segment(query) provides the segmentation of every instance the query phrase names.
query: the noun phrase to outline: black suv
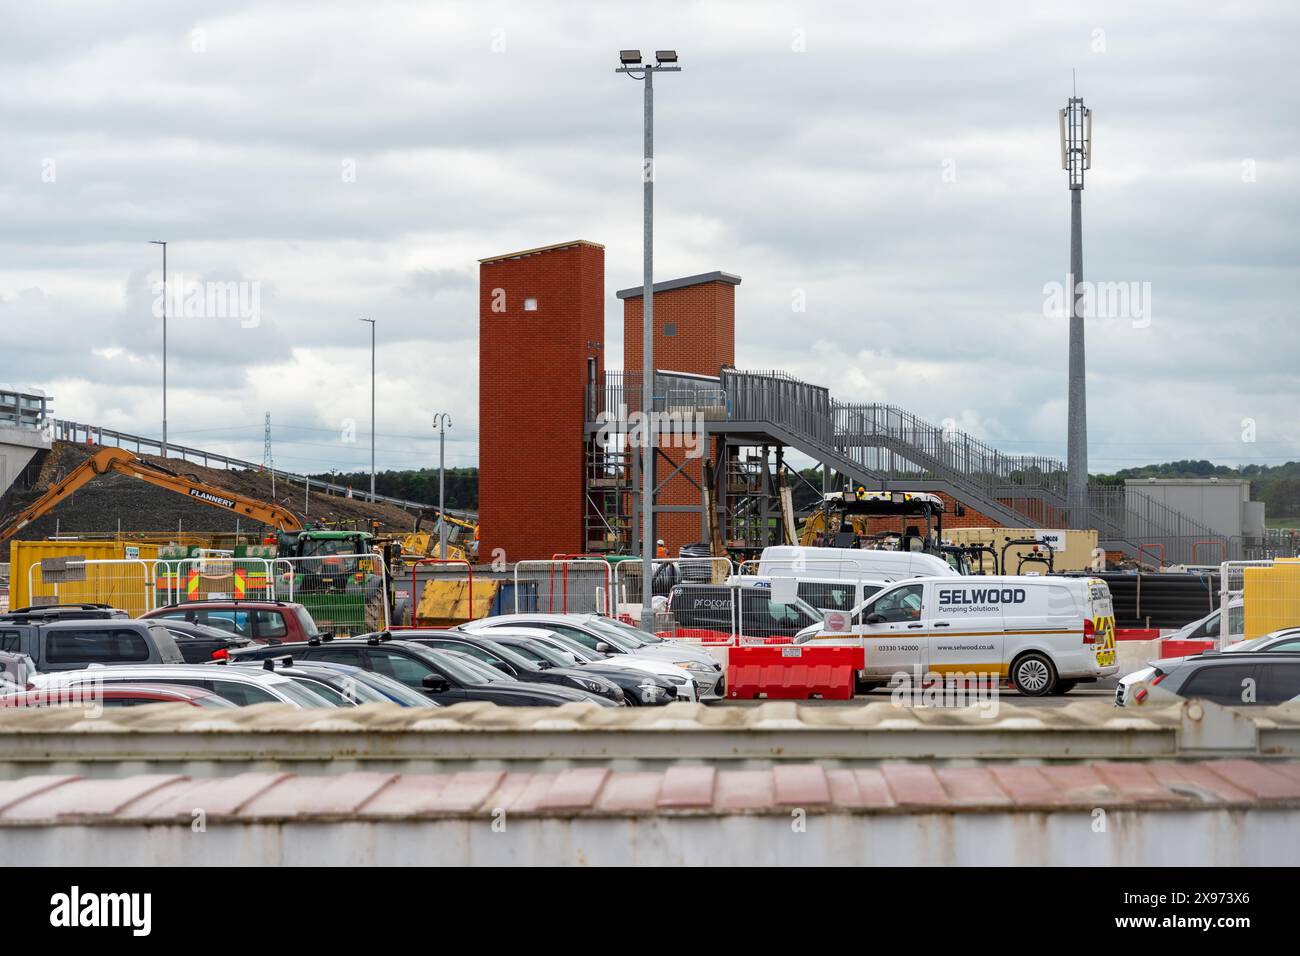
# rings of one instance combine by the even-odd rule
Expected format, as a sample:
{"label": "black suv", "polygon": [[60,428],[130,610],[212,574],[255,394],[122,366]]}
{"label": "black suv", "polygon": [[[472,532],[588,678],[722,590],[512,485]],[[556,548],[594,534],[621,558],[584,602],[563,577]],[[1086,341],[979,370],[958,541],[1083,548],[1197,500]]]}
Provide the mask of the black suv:
{"label": "black suv", "polygon": [[603,706],[617,706],[610,700],[592,693],[554,685],[527,684],[507,676],[494,668],[458,654],[426,646],[415,641],[395,639],[388,631],[361,637],[252,647],[230,652],[230,661],[237,662],[289,655],[295,660],[348,664],[389,676],[408,686],[426,692],[437,704],[448,705],[468,701],[488,701],[504,706],[554,706],[574,702],[595,702]]}
{"label": "black suv", "polygon": [[161,623],[131,619],[123,611],[104,605],[79,604],[20,608],[0,615],[0,652],[23,654],[31,658],[38,672],[82,669],[92,664],[157,664],[184,663],[184,658],[172,634]]}

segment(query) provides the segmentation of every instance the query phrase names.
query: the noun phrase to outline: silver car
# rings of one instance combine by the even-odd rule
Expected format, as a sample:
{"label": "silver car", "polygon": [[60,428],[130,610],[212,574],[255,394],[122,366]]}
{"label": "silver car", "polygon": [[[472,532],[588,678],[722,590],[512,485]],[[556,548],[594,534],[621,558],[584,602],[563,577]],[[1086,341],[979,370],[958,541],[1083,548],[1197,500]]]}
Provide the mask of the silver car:
{"label": "silver car", "polygon": [[94,666],[80,670],[51,673],[36,676],[32,682],[37,689],[129,682],[133,683],[176,684],[204,688],[240,706],[264,703],[283,703],[299,709],[314,708],[330,708],[336,706],[297,681],[266,671],[226,666],[173,664],[169,665],[128,665]]}

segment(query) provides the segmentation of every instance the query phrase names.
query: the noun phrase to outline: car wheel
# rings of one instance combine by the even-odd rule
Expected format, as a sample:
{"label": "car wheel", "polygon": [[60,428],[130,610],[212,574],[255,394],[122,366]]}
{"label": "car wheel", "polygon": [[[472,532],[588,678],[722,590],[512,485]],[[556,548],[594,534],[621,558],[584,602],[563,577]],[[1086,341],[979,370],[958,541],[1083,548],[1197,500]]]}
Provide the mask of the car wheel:
{"label": "car wheel", "polygon": [[1057,681],[1055,669],[1048,657],[1036,652],[1031,652],[1017,659],[1011,667],[1010,676],[1012,684],[1021,695],[1029,697],[1040,697],[1051,693]]}

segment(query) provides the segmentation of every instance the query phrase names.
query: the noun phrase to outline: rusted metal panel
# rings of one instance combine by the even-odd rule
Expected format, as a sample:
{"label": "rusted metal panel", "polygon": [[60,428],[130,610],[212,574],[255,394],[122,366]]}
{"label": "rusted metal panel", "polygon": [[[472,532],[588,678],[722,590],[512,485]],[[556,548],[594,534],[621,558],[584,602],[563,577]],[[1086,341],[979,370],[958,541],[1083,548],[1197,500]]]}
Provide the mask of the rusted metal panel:
{"label": "rusted metal panel", "polygon": [[[1273,865],[1290,862],[1300,836],[1300,764],[1229,760],[1142,765],[1147,775],[1125,776],[1106,763],[1043,769],[999,765],[959,768],[890,765],[879,770],[827,770],[815,765],[788,765],[765,770],[713,772],[711,768],[684,767],[660,773],[587,768],[547,774],[486,772],[439,775],[349,773],[328,780],[286,773],[203,779],[157,774],[105,781],[50,776],[0,784],[0,854],[34,864],[204,865],[251,864],[317,865],[342,861],[372,864],[736,864],[1004,865],[1013,863],[1088,866],[1175,865]],[[196,830],[190,820],[201,810],[205,826]]]}

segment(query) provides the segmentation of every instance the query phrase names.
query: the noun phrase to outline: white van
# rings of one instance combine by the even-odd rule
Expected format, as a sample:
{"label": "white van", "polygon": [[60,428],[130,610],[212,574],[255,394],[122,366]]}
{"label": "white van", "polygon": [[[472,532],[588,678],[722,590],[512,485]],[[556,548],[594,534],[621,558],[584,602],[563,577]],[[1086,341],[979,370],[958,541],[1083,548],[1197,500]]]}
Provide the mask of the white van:
{"label": "white van", "polygon": [[918,552],[795,546],[771,546],[763,549],[757,573],[764,576],[793,572],[797,578],[832,578],[892,581],[921,576],[961,576],[947,561],[934,555]]}
{"label": "white van", "polygon": [[1094,681],[1118,672],[1111,594],[1104,580],[1079,577],[995,576],[960,577],[945,576],[896,581],[853,611],[846,630],[831,633],[824,623],[803,629],[794,640],[865,647],[865,666],[859,680],[866,686],[888,683],[894,674],[994,674],[1005,678],[1024,696],[1067,692],[1080,682]]}

